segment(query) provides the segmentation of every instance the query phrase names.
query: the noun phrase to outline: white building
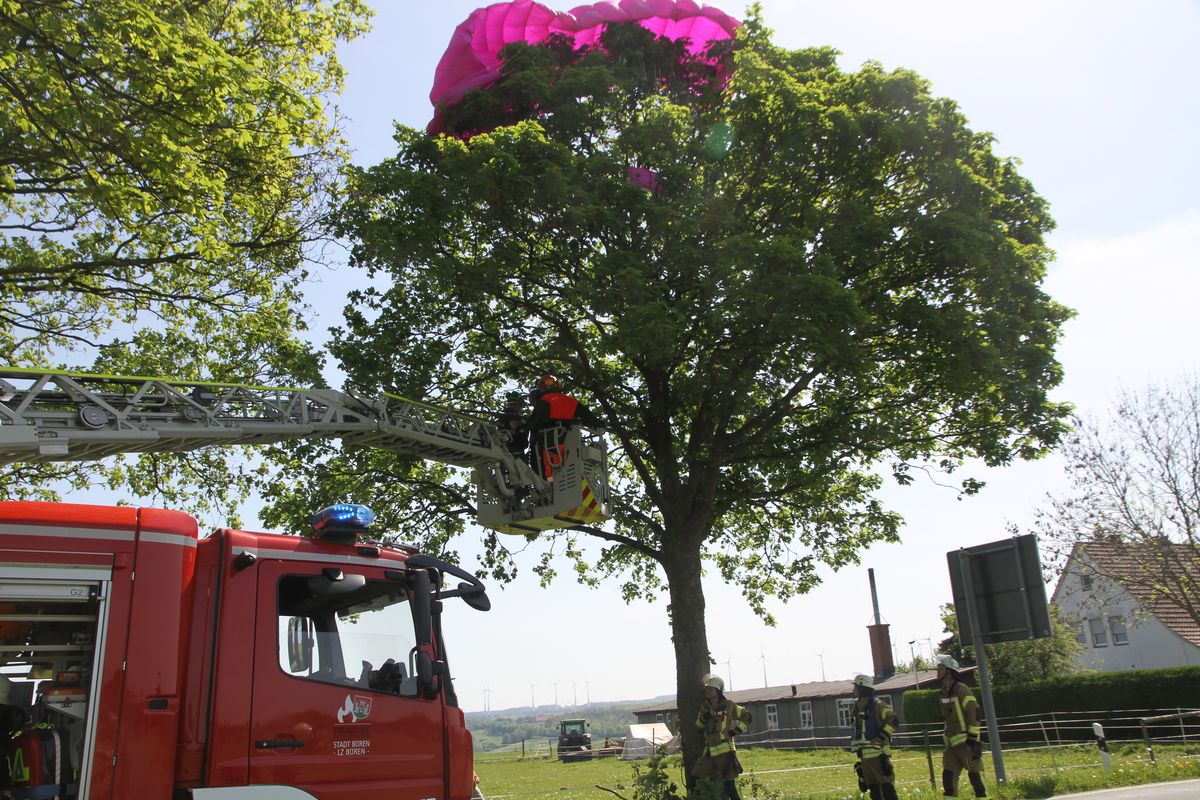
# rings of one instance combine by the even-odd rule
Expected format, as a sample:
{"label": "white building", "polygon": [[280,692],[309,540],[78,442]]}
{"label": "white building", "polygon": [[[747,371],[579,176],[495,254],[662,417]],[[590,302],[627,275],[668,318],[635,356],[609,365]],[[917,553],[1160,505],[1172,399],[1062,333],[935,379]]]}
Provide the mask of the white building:
{"label": "white building", "polygon": [[1155,581],[1138,580],[1154,564],[1165,571],[1200,570],[1191,552],[1172,553],[1172,557],[1143,560],[1130,556],[1130,546],[1092,542],[1075,545],[1060,577],[1052,598],[1062,613],[1062,619],[1076,623],[1077,637],[1084,647],[1082,666],[1103,671],[1114,671],[1200,665],[1200,626],[1192,615],[1150,588]]}

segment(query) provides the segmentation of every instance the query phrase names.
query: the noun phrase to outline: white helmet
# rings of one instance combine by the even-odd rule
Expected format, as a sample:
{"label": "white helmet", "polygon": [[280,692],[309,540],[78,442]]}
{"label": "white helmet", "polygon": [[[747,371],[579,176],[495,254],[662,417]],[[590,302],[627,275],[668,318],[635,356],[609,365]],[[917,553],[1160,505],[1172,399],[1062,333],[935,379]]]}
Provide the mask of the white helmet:
{"label": "white helmet", "polygon": [[864,674],[859,674],[854,678],[853,683],[856,686],[860,686],[866,688],[874,688],[874,681],[871,676]]}
{"label": "white helmet", "polygon": [[712,687],[723,693],[724,688],[724,684],[723,680],[720,676],[709,673],[703,676],[702,681],[702,685],[705,687]]}
{"label": "white helmet", "polygon": [[956,660],[950,655],[945,653],[941,653],[936,655],[935,660],[936,664],[946,667],[946,668],[956,672],[960,671],[960,666]]}

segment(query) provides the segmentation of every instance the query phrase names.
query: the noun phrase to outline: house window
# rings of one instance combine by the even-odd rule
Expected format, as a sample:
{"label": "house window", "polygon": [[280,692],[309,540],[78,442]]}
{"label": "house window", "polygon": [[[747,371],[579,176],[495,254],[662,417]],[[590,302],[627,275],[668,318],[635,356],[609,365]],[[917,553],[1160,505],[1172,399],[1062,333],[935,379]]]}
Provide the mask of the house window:
{"label": "house window", "polygon": [[655,716],[657,722],[662,722],[664,721],[664,717],[662,713],[657,713]]}
{"label": "house window", "polygon": [[1088,619],[1088,623],[1091,634],[1092,643],[1094,647],[1104,647],[1108,645],[1107,633],[1102,619],[1098,618]]}
{"label": "house window", "polygon": [[844,728],[850,728],[853,710],[854,705],[856,701],[852,699],[839,699],[837,702],[838,726]]}
{"label": "house window", "polygon": [[1124,645],[1128,644],[1128,634],[1127,629],[1123,621],[1123,617],[1119,615],[1109,616],[1109,629],[1111,633],[1113,645]]}
{"label": "house window", "polygon": [[892,699],[890,694],[886,694],[882,695],[878,695],[878,698],[883,701],[884,704],[890,708],[893,708],[892,703]]}
{"label": "house window", "polygon": [[807,730],[812,730],[814,726],[813,713],[812,705],[811,701],[801,701],[799,704],[799,728]]}
{"label": "house window", "polygon": [[774,704],[768,704],[765,708],[766,714],[767,730],[778,730],[779,726],[778,721],[778,717],[777,706]]}
{"label": "house window", "polygon": [[1088,632],[1086,622],[1080,621],[1076,626],[1076,638],[1079,644],[1086,647],[1088,643]]}

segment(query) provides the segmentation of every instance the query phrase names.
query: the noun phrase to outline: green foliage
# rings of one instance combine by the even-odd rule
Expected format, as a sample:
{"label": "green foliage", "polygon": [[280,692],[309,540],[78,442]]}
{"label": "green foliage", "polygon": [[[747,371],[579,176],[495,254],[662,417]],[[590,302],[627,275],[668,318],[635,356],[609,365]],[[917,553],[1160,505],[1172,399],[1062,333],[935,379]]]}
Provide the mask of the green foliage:
{"label": "green foliage", "polygon": [[[1079,659],[1084,647],[1077,641],[1075,626],[1061,619],[1061,611],[1057,605],[1050,604],[1051,636],[989,645],[985,645],[991,681],[995,687],[1063,676],[1079,671]],[[974,664],[974,648],[963,645],[958,634],[958,622],[954,604],[947,604],[942,607],[943,630],[951,635],[939,643],[939,652],[952,654],[960,663]]]}
{"label": "green foliage", "polygon": [[[1074,711],[1169,709],[1194,706],[1194,698],[1200,697],[1200,667],[1177,667],[1177,668],[1081,674],[995,687],[993,695],[997,715],[1001,717]],[[938,692],[934,690],[905,692],[904,719],[906,723],[919,724],[938,722],[942,719]]]}
{"label": "green foliage", "polygon": [[[331,349],[355,387],[370,392],[388,390],[460,408],[499,408],[502,390],[552,370],[605,420],[611,443],[616,530],[600,533],[601,553],[586,559],[576,532],[546,538],[546,549],[573,556],[581,580],[619,579],[623,597],[657,597],[668,583],[683,717],[696,713],[699,677],[708,659],[700,575],[707,567],[736,585],[767,622],[766,598],[801,595],[817,584],[820,565],[846,566],[871,542],[896,540],[901,519],[876,499],[883,462],[904,482],[914,464],[952,471],[966,457],[994,465],[1039,456],[1059,438],[1066,409],[1046,398],[1061,376],[1052,352],[1068,312],[1039,287],[1051,255],[1042,238],[1052,226],[1045,204],[1011,161],[992,154],[990,136],[972,131],[953,102],[931,96],[927,82],[907,70],[840,70],[832,49],[776,49],[758,19],[749,19],[722,63],[729,83],[714,80],[719,71],[637,26],[609,26],[601,47],[576,51],[557,42],[507,49],[502,80],[446,113],[450,130],[484,132],[458,138],[399,128],[396,156],[354,173],[338,229],[354,242],[353,263],[375,276],[380,287],[359,293]],[[512,576],[510,538],[492,541],[492,568]],[[655,171],[663,189],[645,192],[626,178],[633,166]],[[430,522],[452,536],[455,521],[441,515]],[[281,502],[295,484],[271,492]]]}
{"label": "green foliage", "polygon": [[[970,131],[953,103],[930,96],[925,82],[908,71],[839,71],[832,50],[776,50],[756,24],[746,25],[727,90],[694,92],[712,70],[678,58],[675,46],[618,26],[597,50],[512,47],[501,84],[472,98],[448,118],[460,128],[485,129],[498,109],[511,111],[513,124],[465,140],[400,129],[396,157],[355,174],[340,229],[355,240],[354,264],[391,279],[390,287],[362,292],[332,348],[357,387],[433,398],[462,408],[491,405],[501,389],[549,368],[604,416],[615,441],[619,537],[590,570],[625,575],[629,595],[656,593],[654,562],[702,553],[760,609],[768,594],[786,598],[816,584],[818,564],[846,565],[870,541],[895,538],[900,520],[875,501],[875,462],[936,459],[948,468],[967,455],[995,464],[1037,455],[1058,438],[1064,409],[1044,397],[1060,376],[1051,351],[1067,313],[1038,288],[1049,256],[1041,235],[1052,226],[1044,204],[1010,162],[992,155],[989,137]],[[642,192],[625,178],[631,165],[655,169],[666,189]],[[730,142],[714,159],[709,137],[717,131]]]}
{"label": "green foliage", "polygon": [[[114,373],[253,383],[318,381],[319,361],[295,337],[305,326],[299,291],[340,165],[347,160],[338,129],[325,108],[344,77],[335,46],[363,32],[368,12],[361,0],[231,0],[219,3],[180,3],[161,0],[107,0],[103,2],[10,0],[0,4],[0,179],[0,363],[19,366],[63,364]],[[98,480],[197,510],[241,496],[251,481],[245,474],[226,481],[221,458],[159,457],[127,463],[95,479],[89,467],[9,470],[0,484],[46,494],[49,481],[64,478],[80,486]],[[192,490],[168,487],[191,482]]]}
{"label": "green foliage", "polygon": [[640,762],[634,762],[632,768],[633,776],[631,782],[633,789],[632,800],[680,800],[681,796],[679,788],[672,778],[672,771],[668,769],[668,765],[676,767],[674,772],[678,772],[679,759],[675,757],[671,758],[661,754],[648,759],[644,768]]}

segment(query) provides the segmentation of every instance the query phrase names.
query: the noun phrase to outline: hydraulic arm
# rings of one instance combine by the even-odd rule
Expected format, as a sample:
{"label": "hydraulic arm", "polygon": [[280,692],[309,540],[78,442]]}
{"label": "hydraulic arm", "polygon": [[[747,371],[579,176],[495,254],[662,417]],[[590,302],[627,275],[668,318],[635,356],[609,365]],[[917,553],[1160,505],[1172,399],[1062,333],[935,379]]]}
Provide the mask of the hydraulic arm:
{"label": "hydraulic arm", "polygon": [[94,460],[118,454],[142,452],[181,452],[214,445],[254,445],[313,438],[337,438],[347,445],[373,447],[471,469],[477,491],[479,523],[507,533],[531,533],[608,519],[607,463],[603,437],[575,428],[553,434],[564,455],[549,479],[506,449],[495,426],[479,418],[392,395],[366,398],[332,390],[266,387],[8,368],[0,367],[0,462]]}

